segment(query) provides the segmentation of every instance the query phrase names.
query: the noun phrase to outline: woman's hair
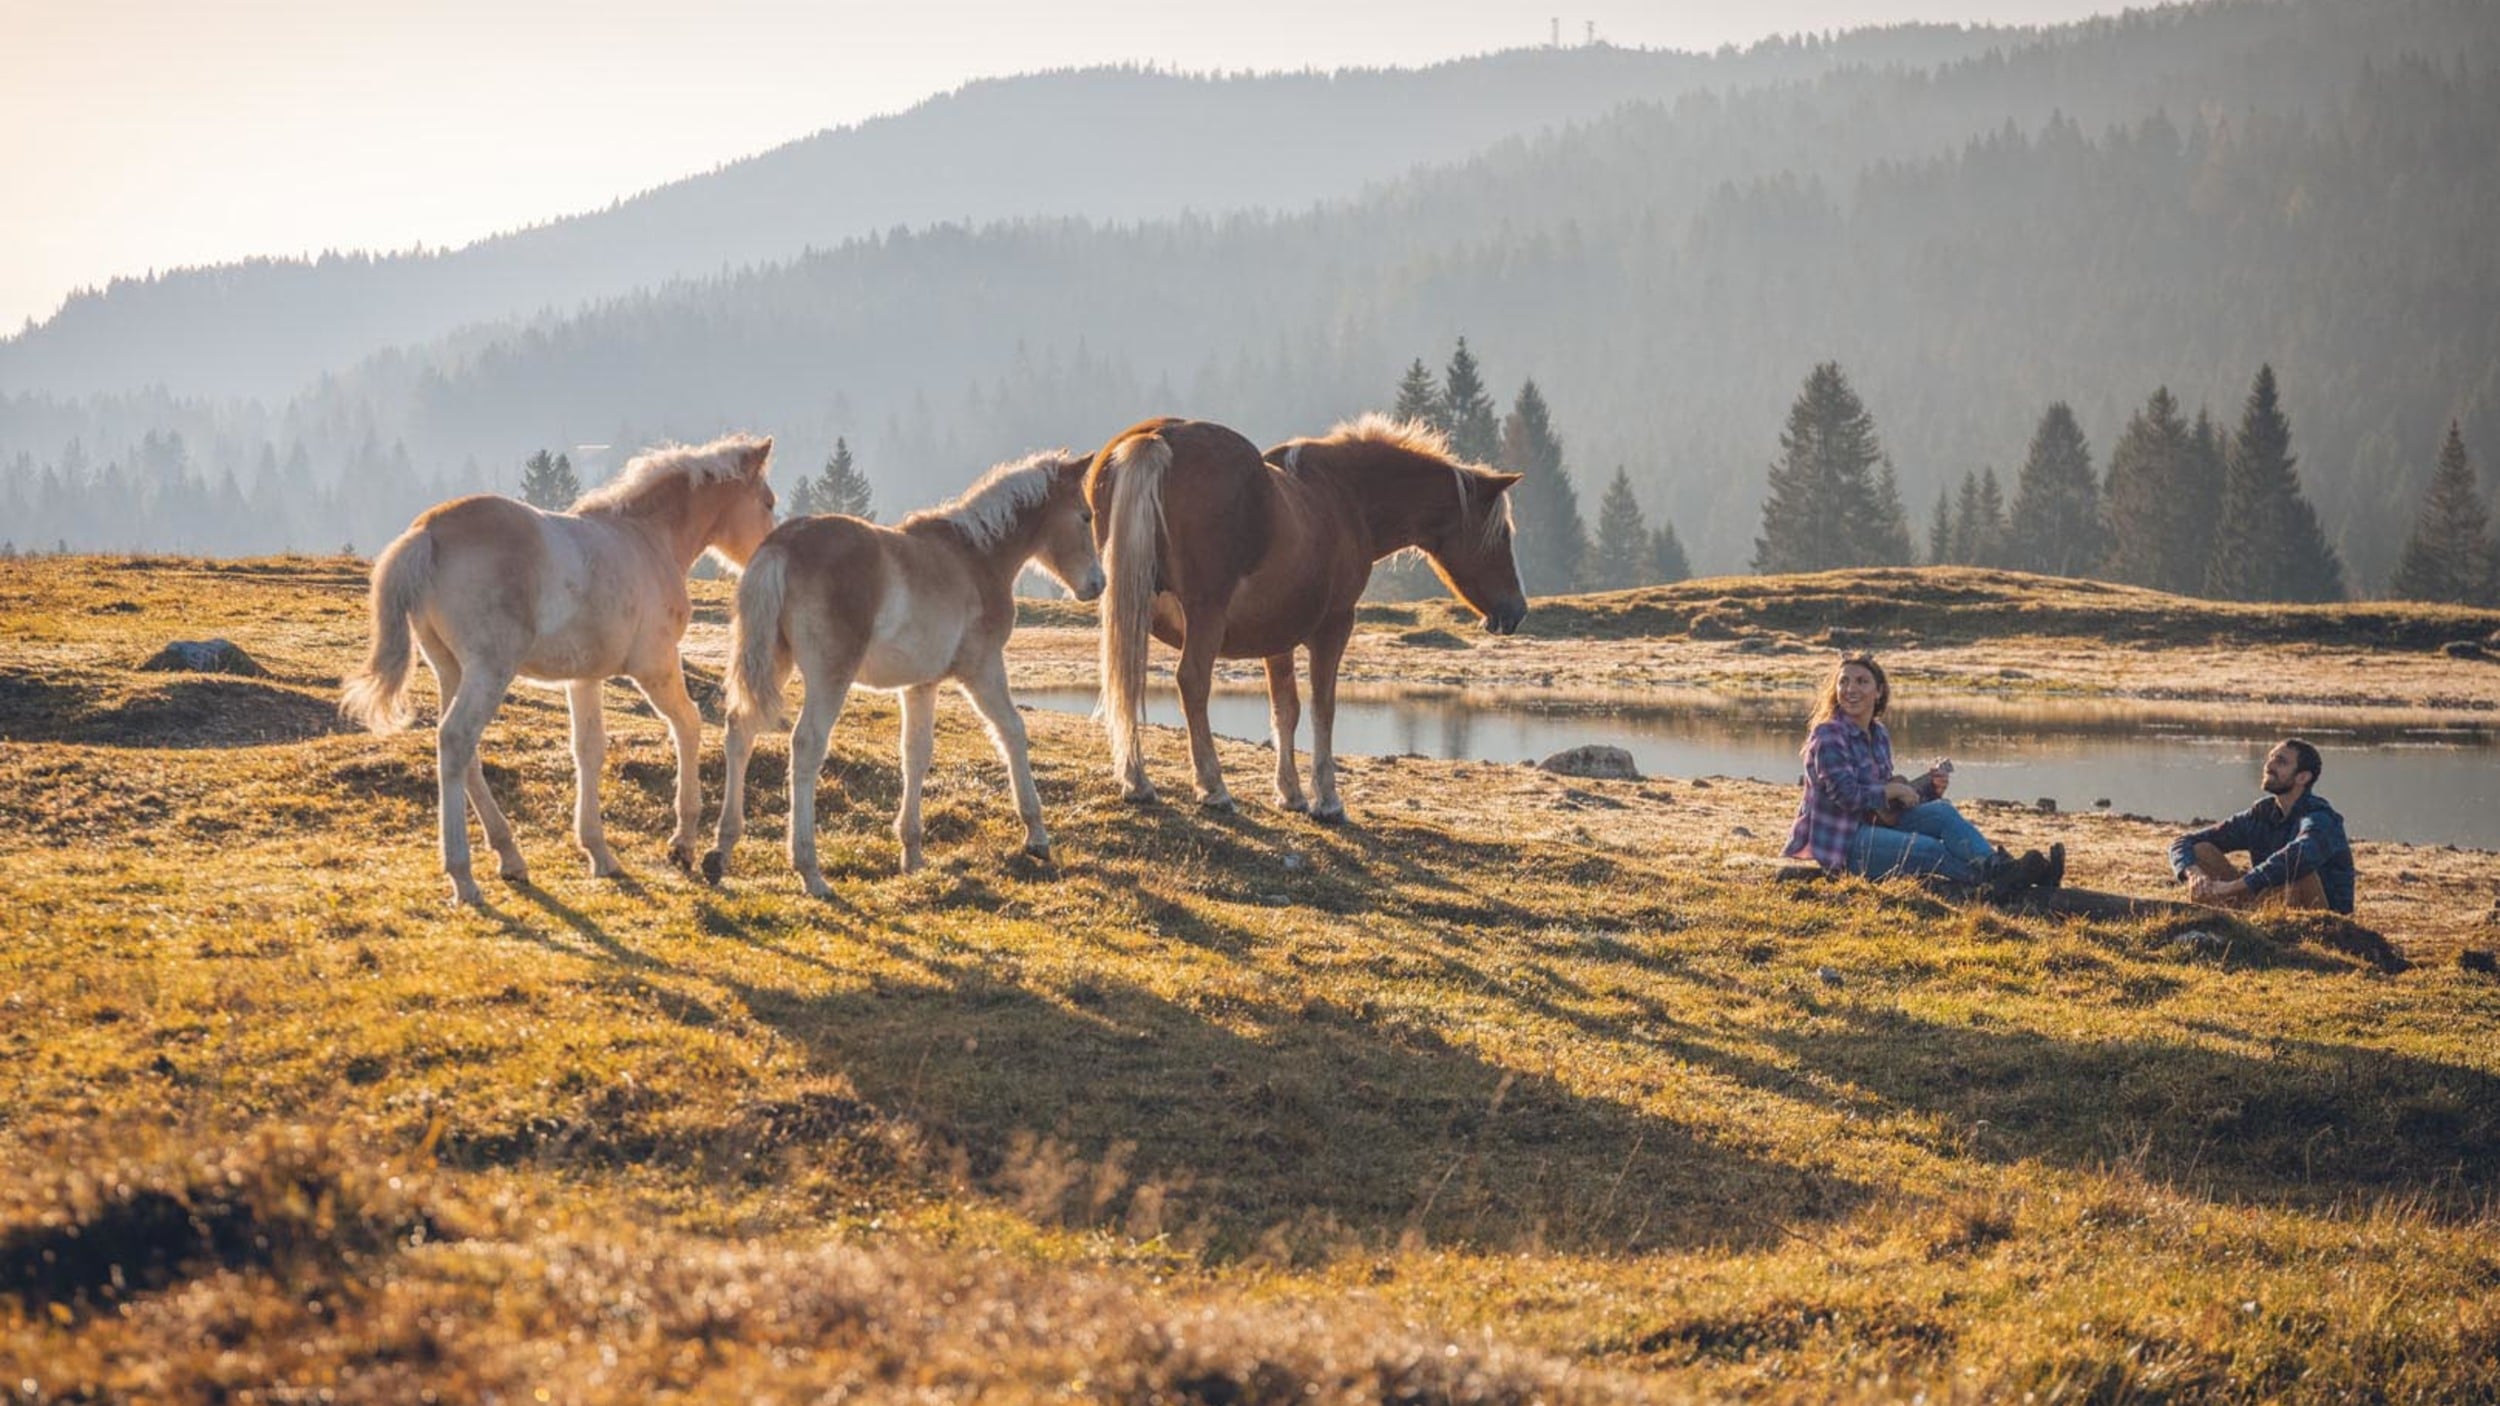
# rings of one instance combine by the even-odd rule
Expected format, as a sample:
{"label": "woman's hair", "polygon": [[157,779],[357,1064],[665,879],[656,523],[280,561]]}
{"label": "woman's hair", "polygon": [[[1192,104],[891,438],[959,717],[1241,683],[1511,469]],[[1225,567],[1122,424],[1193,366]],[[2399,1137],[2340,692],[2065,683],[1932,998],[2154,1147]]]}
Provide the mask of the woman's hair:
{"label": "woman's hair", "polygon": [[1843,671],[1852,666],[1862,667],[1872,675],[1877,689],[1871,717],[1880,718],[1889,703],[1889,681],[1884,669],[1870,653],[1844,654],[1837,662],[1809,722],[1809,731],[1823,723],[1841,716],[1839,685]]}

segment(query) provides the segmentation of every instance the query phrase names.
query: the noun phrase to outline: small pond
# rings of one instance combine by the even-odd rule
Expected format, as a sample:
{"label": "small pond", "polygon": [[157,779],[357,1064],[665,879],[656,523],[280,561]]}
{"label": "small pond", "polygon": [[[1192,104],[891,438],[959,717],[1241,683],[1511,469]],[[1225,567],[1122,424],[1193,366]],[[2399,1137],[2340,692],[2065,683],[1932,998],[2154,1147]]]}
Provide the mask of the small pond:
{"label": "small pond", "polygon": [[[1888,717],[1900,770],[1914,773],[1938,755],[1955,759],[1954,796],[2034,803],[2046,797],[2066,812],[2104,808],[2182,822],[2234,813],[2256,798],[2262,757],[2287,731],[2307,736],[2326,758],[2320,792],[2334,803],[2356,838],[2500,849],[2500,718],[2465,724],[2430,716],[2367,723],[2323,713],[2293,718],[2223,710],[2199,719],[2189,709],[2076,704],[1998,705],[1976,699],[1966,706],[1897,707]],[[1746,701],[1693,695],[1665,706],[1587,704],[1437,692],[1411,695],[1341,694],[1335,735],[1339,753],[1518,762],[1590,742],[1623,746],[1647,776],[1733,776],[1793,784],[1807,704],[1797,695]],[[1222,736],[1264,742],[1270,731],[1264,692],[1219,690],[1210,705],[1211,726]],[[1090,712],[1092,690],[1057,689],[1020,692],[1027,705],[1058,711]],[[1179,708],[1167,682],[1157,680],[1148,719],[1177,727]],[[1308,751],[1307,703],[1297,747]]]}

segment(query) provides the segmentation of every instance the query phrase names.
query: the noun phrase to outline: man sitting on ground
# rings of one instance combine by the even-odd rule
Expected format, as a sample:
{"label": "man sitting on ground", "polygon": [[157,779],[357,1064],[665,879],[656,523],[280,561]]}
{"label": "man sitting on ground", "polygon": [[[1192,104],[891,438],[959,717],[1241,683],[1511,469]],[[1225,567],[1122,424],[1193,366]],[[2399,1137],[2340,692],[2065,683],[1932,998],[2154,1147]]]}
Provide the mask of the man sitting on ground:
{"label": "man sitting on ground", "polygon": [[[2315,746],[2295,737],[2275,746],[2264,762],[2263,787],[2267,794],[2244,812],[2217,825],[2178,838],[2169,849],[2174,874],[2188,883],[2192,902],[2238,908],[2271,898],[2294,908],[2326,908],[2347,916],[2354,911],[2355,872],[2342,818],[2313,788],[2323,763]],[[2250,855],[2251,867],[2243,873],[2226,856],[2237,851]]]}

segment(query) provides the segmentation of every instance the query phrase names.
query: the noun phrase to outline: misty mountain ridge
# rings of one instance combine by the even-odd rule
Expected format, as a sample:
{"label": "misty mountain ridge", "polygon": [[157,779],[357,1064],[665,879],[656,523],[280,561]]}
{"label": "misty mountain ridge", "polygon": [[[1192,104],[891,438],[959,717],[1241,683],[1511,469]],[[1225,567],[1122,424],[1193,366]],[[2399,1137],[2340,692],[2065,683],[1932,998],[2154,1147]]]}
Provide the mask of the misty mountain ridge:
{"label": "misty mountain ridge", "polygon": [[1992,465],[2009,483],[2042,407],[2069,400],[2103,464],[2123,422],[2157,384],[2229,423],[2260,361],[2277,366],[2305,483],[2365,589],[2382,577],[2451,414],[2474,436],[2500,386],[2500,256],[2484,236],[2500,203],[2488,157],[2500,132],[2500,58],[2486,6],[2443,0],[2371,6],[2310,0],[2166,10],[2057,30],[1934,64],[1826,65],[1815,76],[1626,105],[1300,212],[1007,221],[904,229],[367,358],[269,409],[138,392],[107,398],[0,397],[0,452],[53,460],[73,437],[94,457],[128,456],[141,426],[181,433],[202,471],[225,465],[241,498],[270,460],[306,446],[314,477],[357,485],[324,532],[374,544],[444,490],[504,482],[529,448],[595,442],[630,447],[745,425],[777,433],[786,474],[806,471],[845,435],[890,511],[952,493],[981,465],[1037,445],[1093,442],[1142,414],[1174,410],[1228,420],[1269,441],[1386,404],[1409,359],[1438,363],[1465,333],[1502,400],[1532,375],[1552,405],[1585,506],[1619,463],[1652,514],[1670,514],[1704,570],[1742,564],[1782,415],[1810,365],[1837,356],[1873,409],[1914,517],[1965,472]]}
{"label": "misty mountain ridge", "polygon": [[448,250],[267,259],[125,279],[73,296],[55,316],[0,343],[0,390],[78,395],[161,386],[178,395],[275,399],[374,350],[430,341],[465,324],[569,313],[600,299],[780,260],[894,228],[1069,215],[1119,223],[1200,212],[1302,209],[1418,167],[1460,159],[1502,138],[1599,114],[1628,100],[1670,98],[1703,84],[1771,82],[1914,51],[1926,62],[2002,40],[1985,31],[1923,27],[1868,32],[1829,44],[1772,44],[1714,57],[1604,46],[1518,50],[1420,68],[1196,77],[1126,65],[980,80],[896,114],[825,131],[584,213]]}

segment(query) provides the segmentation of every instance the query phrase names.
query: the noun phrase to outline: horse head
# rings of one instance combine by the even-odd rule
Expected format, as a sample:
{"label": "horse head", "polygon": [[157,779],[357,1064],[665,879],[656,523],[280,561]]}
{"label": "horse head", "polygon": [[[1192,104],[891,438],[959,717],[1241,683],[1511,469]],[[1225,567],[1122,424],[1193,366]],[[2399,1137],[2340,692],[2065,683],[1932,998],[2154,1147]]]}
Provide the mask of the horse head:
{"label": "horse head", "polygon": [[1080,601],[1093,601],[1101,595],[1107,582],[1096,545],[1092,512],[1086,499],[1085,482],[1094,457],[1089,453],[1065,454],[1046,466],[1051,481],[1033,554],[1045,570]]}
{"label": "horse head", "polygon": [[743,567],[775,525],[776,496],[766,478],[773,441],[769,436],[736,446],[735,471],[706,485],[703,491],[716,496],[719,502],[706,545],[737,567]]}
{"label": "horse head", "polygon": [[1529,609],[1514,556],[1513,527],[1506,492],[1523,478],[1518,474],[1466,467],[1459,470],[1464,510],[1423,547],[1445,585],[1483,618],[1487,630],[1499,635],[1513,634]]}

